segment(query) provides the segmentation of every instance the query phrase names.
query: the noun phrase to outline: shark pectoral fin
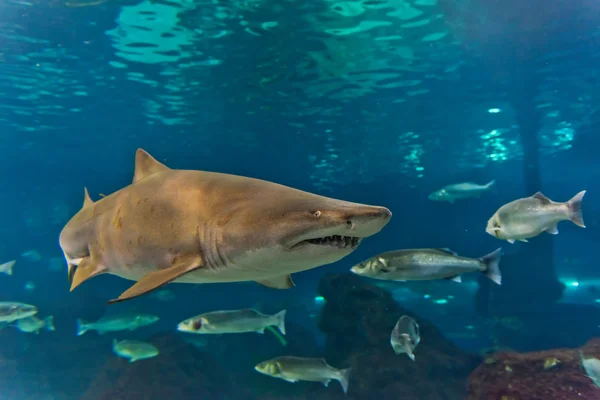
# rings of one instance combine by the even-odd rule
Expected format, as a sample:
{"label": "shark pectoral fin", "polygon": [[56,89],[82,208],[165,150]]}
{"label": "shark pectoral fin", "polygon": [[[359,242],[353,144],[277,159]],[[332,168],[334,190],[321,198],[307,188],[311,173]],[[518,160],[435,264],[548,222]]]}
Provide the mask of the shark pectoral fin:
{"label": "shark pectoral fin", "polygon": [[152,272],[145,275],[136,283],[123,293],[116,299],[110,300],[107,304],[112,304],[118,302],[131,299],[140,296],[160,287],[188,273],[197,269],[202,268],[202,262],[199,256],[193,257],[183,257],[178,259],[168,268]]}
{"label": "shark pectoral fin", "polygon": [[93,261],[91,256],[83,258],[81,261],[76,267],[73,273],[72,265],[69,265],[69,271],[71,283],[70,291],[72,291],[78,286],[85,281],[103,273],[107,273],[107,268]]}
{"label": "shark pectoral fin", "polygon": [[159,172],[169,170],[169,168],[155,159],[143,149],[139,148],[136,152],[134,177],[133,184],[149,176]]}
{"label": "shark pectoral fin", "polygon": [[269,288],[278,289],[288,289],[294,287],[295,285],[290,274],[287,275],[284,275],[264,280],[256,281],[255,282],[261,285]]}
{"label": "shark pectoral fin", "polygon": [[515,240],[513,239],[507,239],[507,240],[510,244],[514,244],[515,242]]}

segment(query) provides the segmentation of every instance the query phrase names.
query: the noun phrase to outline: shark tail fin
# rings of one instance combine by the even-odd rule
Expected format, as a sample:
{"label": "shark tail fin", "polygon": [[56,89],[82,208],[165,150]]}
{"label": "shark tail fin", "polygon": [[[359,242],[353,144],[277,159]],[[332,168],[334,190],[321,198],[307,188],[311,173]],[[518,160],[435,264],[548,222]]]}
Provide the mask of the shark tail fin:
{"label": "shark tail fin", "polygon": [[585,228],[585,226],[582,214],[582,210],[581,203],[586,192],[585,190],[578,193],[571,199],[567,202],[569,219],[575,224],[580,227]]}
{"label": "shark tail fin", "polygon": [[501,273],[499,268],[499,264],[501,257],[503,249],[499,248],[494,251],[484,256],[480,260],[482,261],[486,268],[482,271],[486,277],[487,277],[497,284],[501,286]]}

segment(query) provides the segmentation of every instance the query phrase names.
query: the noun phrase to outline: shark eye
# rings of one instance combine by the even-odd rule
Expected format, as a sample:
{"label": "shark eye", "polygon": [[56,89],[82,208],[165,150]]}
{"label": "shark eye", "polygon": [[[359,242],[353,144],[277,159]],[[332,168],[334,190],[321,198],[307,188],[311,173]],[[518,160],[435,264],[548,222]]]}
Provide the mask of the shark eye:
{"label": "shark eye", "polygon": [[313,212],[313,216],[318,218],[319,217],[321,216],[321,211],[317,211],[319,210]]}

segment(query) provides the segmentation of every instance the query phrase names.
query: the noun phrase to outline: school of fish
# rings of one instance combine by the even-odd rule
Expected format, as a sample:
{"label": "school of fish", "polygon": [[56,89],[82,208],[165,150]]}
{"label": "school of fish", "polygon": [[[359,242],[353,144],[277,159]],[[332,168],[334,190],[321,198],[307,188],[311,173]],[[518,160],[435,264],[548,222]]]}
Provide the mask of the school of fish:
{"label": "school of fish", "polygon": [[[69,220],[60,233],[59,242],[67,264],[67,274],[72,290],[99,274],[112,274],[135,283],[110,303],[124,301],[152,292],[157,300],[168,301],[175,296],[167,290],[156,290],[170,283],[220,283],[252,281],[271,289],[289,289],[294,287],[293,274],[336,262],[353,253],[364,240],[378,233],[391,221],[392,212],[386,207],[356,203],[321,196],[271,182],[245,177],[204,171],[171,169],[140,148],[136,151],[134,178],[131,184],[94,202],[85,188],[83,208]],[[388,281],[443,280],[461,281],[464,274],[479,272],[500,286],[502,282],[500,268],[501,248],[477,258],[462,256],[447,248],[419,248],[415,249],[394,249],[373,256],[351,267],[350,272],[363,277]],[[581,204],[585,191],[581,191],[566,202],[554,202],[540,192],[529,197],[518,199],[499,207],[488,221],[485,232],[500,240],[525,242],[543,233],[558,234],[557,223],[568,220],[584,228]],[[284,343],[286,309],[272,315],[264,314],[253,308],[233,310],[211,310],[183,320],[176,327],[177,331],[196,335],[256,333],[273,332]],[[257,372],[290,382],[307,381],[328,385],[331,380],[338,380],[345,394],[349,387],[351,368],[334,368],[324,358],[307,358],[285,355],[261,362],[254,367]],[[0,324],[26,332],[55,331],[53,317],[38,318],[36,306],[17,302],[0,302]],[[77,320],[77,337],[93,329],[98,333],[130,331],[157,323],[159,316],[144,314],[108,314],[94,322]],[[400,316],[390,335],[390,343],[394,354],[406,354],[412,361],[416,360],[415,351],[421,339],[418,323],[409,315]],[[494,188],[495,180],[482,185],[470,182],[447,185],[429,195],[429,200],[452,203],[458,200],[478,197]],[[156,357],[160,351],[153,344],[141,341],[113,339],[113,352],[131,362]],[[581,356],[582,364],[592,379],[598,360],[586,360]],[[0,265],[0,272],[11,276],[15,260]]]}

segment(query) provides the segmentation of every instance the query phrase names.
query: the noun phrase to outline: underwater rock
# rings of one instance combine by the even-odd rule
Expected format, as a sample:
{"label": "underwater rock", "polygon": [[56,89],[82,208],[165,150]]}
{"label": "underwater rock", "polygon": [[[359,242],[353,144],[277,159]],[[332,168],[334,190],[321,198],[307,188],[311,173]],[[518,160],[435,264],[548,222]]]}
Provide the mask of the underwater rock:
{"label": "underwater rock", "polygon": [[[467,400],[518,400],[522,399],[533,400],[565,399],[600,399],[600,390],[585,373],[581,365],[578,350],[573,348],[562,348],[543,351],[526,353],[502,352],[487,356],[484,361],[471,375],[468,382],[468,395]],[[585,356],[600,358],[600,338],[595,338],[588,341],[583,347],[579,348]]]}
{"label": "underwater rock", "polygon": [[96,376],[90,387],[80,399],[85,400],[93,400],[162,399],[191,399],[195,398],[210,399],[246,399],[241,395],[236,395],[228,373],[221,368],[210,354],[199,350],[195,347],[172,334],[161,334],[146,340],[160,349],[159,355],[153,358],[130,363],[126,360],[116,356],[108,358],[107,362]]}
{"label": "underwater rock", "polygon": [[[349,274],[324,276],[319,285],[319,293],[326,301],[318,326],[327,336],[324,356],[331,365],[340,368],[353,367],[348,393],[353,399],[463,399],[466,395],[465,382],[470,373],[480,361],[479,357],[465,353],[445,338],[431,322],[403,309],[393,299],[389,292],[369,284],[359,277]],[[417,321],[420,327],[421,342],[415,351],[415,362],[405,355],[395,355],[390,343],[390,333],[401,315],[409,315]]]}

